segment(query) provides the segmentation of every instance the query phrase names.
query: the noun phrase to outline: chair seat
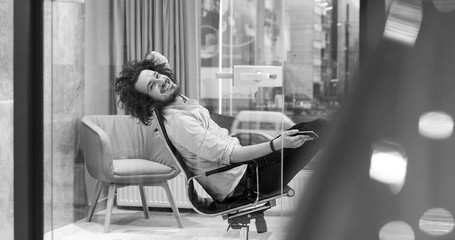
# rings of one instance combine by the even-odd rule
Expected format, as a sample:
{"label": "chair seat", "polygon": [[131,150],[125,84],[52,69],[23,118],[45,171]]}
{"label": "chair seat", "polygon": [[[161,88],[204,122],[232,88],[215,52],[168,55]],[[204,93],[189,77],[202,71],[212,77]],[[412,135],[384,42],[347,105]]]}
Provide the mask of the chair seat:
{"label": "chair seat", "polygon": [[119,159],[117,160],[113,160],[114,174],[120,176],[130,176],[141,175],[162,174],[168,174],[172,172],[172,170],[170,167],[154,162],[148,160],[140,159]]}
{"label": "chair seat", "polygon": [[[255,202],[255,198],[244,198],[245,196],[240,197],[236,199],[231,199],[220,202],[214,201],[211,197],[205,198],[201,197],[194,188],[194,186],[191,181],[188,187],[188,195],[190,200],[195,208],[200,212],[209,215],[214,215],[222,213],[230,210],[234,211],[240,209],[244,206],[252,204]],[[285,186],[282,193],[279,189],[275,191],[268,193],[264,194],[260,194],[259,199],[259,203],[263,203],[279,198],[283,196],[294,196],[294,191],[290,186]]]}

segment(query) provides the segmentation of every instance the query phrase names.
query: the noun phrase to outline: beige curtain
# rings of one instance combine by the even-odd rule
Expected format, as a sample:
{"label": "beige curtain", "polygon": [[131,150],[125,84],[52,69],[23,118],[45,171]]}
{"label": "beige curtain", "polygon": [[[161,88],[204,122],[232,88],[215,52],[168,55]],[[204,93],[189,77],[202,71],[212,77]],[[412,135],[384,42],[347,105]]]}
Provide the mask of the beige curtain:
{"label": "beige curtain", "polygon": [[146,50],[156,50],[167,56],[175,72],[176,77],[182,87],[182,93],[192,98],[198,99],[199,70],[198,23],[200,0],[98,0],[85,2],[85,91],[85,114],[122,114],[122,110],[117,108],[116,96],[113,90],[114,81],[122,66],[126,61],[143,59]]}
{"label": "beige curtain", "polygon": [[175,72],[176,77],[180,84],[182,93],[192,98],[197,98],[197,94],[199,59],[198,43],[197,39],[198,26],[197,21],[198,13],[200,8],[197,0],[116,0],[111,2],[112,21],[113,35],[114,33],[113,45],[119,67],[126,61],[143,59],[145,54],[149,50],[153,50],[158,51],[168,57],[169,61]]}

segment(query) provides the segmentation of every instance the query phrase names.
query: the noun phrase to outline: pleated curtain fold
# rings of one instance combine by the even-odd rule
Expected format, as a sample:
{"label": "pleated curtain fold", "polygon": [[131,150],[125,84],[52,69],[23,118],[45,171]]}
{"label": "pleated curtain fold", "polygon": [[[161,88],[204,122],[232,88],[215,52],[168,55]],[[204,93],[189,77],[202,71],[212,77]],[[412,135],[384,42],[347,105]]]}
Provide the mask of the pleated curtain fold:
{"label": "pleated curtain fold", "polygon": [[198,11],[197,0],[115,0],[111,1],[115,52],[119,61],[121,62],[144,59],[146,51],[157,51],[168,57],[170,63],[175,72],[176,77],[180,84],[183,93],[191,97],[196,98],[197,96],[195,87],[198,81],[197,72],[199,55],[197,49],[198,49],[197,34],[197,15]]}
{"label": "pleated curtain fold", "polygon": [[117,107],[117,98],[113,88],[115,79],[125,62],[133,60],[143,60],[147,51],[152,50],[159,51],[168,58],[175,73],[176,78],[180,85],[182,93],[193,99],[198,99],[199,71],[199,29],[198,18],[200,10],[199,0],[97,0],[85,2],[85,84],[86,114],[124,114],[123,110]]}

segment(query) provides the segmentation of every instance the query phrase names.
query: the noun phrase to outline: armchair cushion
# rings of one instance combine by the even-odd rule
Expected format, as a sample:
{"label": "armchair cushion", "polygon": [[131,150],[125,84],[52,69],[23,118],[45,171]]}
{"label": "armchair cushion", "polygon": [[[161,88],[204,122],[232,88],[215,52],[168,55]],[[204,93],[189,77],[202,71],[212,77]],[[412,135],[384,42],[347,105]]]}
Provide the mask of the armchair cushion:
{"label": "armchair cushion", "polygon": [[167,174],[172,172],[172,169],[170,167],[154,162],[148,160],[140,159],[122,159],[118,160],[113,160],[114,172],[115,175],[124,176],[140,175],[159,174]]}

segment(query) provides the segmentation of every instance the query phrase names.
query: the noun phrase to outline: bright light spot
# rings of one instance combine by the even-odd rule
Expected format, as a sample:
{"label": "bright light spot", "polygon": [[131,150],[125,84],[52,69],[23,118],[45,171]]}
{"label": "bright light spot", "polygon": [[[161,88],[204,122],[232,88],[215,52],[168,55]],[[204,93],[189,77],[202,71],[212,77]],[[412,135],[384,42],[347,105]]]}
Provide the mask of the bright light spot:
{"label": "bright light spot", "polygon": [[436,8],[441,12],[442,12],[446,13],[454,10],[455,8],[455,0],[433,0],[433,2]]}
{"label": "bright light spot", "polygon": [[422,231],[430,235],[436,236],[440,236],[445,235],[449,233],[453,230],[454,226],[454,220],[450,212],[442,208],[433,208],[426,211],[421,218],[419,222],[419,226]]}
{"label": "bright light spot", "polygon": [[401,221],[393,221],[388,223],[382,227],[379,233],[379,239],[382,240],[414,240],[415,236],[413,231],[411,227],[406,223]]}
{"label": "bright light spot", "polygon": [[384,32],[385,37],[411,45],[414,45],[416,39],[419,31],[422,18],[422,10],[421,1],[407,0],[394,0],[391,5]]}
{"label": "bright light spot", "polygon": [[352,5],[355,9],[359,9],[360,7],[360,1],[358,0],[352,0],[354,1],[350,1],[349,4],[351,5],[352,3]]}
{"label": "bright light spot", "polygon": [[444,139],[448,138],[452,135],[453,131],[454,124],[453,120],[451,116],[443,112],[429,112],[422,115],[419,120],[419,133],[423,136],[433,139]]}
{"label": "bright light spot", "polygon": [[381,141],[374,144],[371,158],[370,169],[369,174],[371,179],[387,184],[392,192],[392,193],[397,194],[402,188],[404,184],[407,170],[407,158],[405,153],[402,147],[398,144],[388,141]]}

